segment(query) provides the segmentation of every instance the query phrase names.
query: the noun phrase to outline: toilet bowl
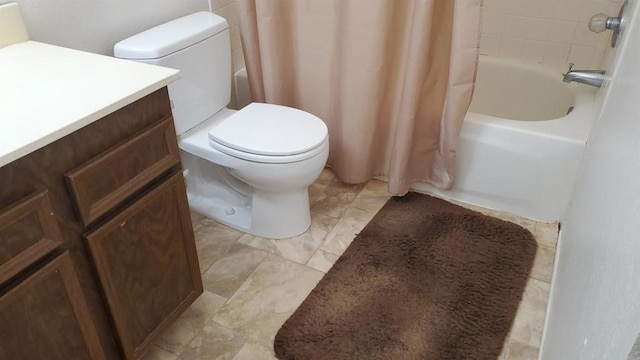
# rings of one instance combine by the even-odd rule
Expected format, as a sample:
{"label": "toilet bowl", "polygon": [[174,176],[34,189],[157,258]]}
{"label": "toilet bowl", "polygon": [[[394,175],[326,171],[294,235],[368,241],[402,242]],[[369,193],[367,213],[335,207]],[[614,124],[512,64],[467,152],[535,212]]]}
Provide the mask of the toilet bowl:
{"label": "toilet bowl", "polygon": [[[219,113],[178,137],[179,146],[182,151],[183,166],[190,171],[186,178],[190,205],[195,211],[208,216],[237,229],[267,238],[284,238],[294,236],[304,232],[310,226],[310,214],[307,188],[316,180],[325,165],[328,155],[328,137],[320,132],[315,132],[319,141],[305,143],[314,146],[306,151],[283,155],[264,155],[265,150],[240,151],[235,148],[218,143],[210,138],[210,133],[222,124],[236,121],[247,112],[260,112],[277,109],[290,115],[279,119],[297,119],[296,115],[310,115],[295,109],[266,104],[253,103],[237,113],[229,110]],[[210,174],[211,170],[224,171],[233,177],[219,178],[220,174]],[[272,137],[274,144],[278,137]]]}
{"label": "toilet bowl", "polygon": [[208,12],[199,12],[156,27],[119,42],[114,48],[114,56],[148,63],[180,69],[182,78],[169,86],[169,90],[186,182],[190,209],[235,228],[261,237],[278,239],[292,237],[303,233],[310,225],[308,188],[320,174],[328,157],[329,145],[327,128],[323,121],[311,114],[294,108],[269,104],[253,103],[238,111],[228,109],[223,105],[230,101],[230,53],[228,24],[223,18]]}

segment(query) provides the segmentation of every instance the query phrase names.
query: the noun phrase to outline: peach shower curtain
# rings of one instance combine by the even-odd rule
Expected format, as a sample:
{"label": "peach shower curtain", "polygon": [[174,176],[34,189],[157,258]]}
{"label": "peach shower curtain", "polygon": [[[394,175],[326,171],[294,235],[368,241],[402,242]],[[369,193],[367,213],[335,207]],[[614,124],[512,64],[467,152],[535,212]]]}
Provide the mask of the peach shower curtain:
{"label": "peach shower curtain", "polygon": [[329,128],[330,144],[329,163],[343,181],[350,183],[364,183],[376,174],[388,178],[390,193],[405,194],[412,182],[423,181],[444,189],[451,187],[455,169],[455,151],[459,132],[471,99],[475,77],[482,0],[237,0],[242,41],[253,101],[285,105],[305,110],[323,119]]}

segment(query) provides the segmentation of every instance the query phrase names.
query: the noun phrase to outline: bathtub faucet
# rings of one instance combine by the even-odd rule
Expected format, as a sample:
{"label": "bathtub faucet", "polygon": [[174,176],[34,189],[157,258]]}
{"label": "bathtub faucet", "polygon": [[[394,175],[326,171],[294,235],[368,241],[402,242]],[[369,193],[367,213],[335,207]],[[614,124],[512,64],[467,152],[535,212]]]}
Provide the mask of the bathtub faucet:
{"label": "bathtub faucet", "polygon": [[572,70],[574,64],[570,62],[568,72],[563,75],[563,82],[567,83],[576,82],[585,84],[597,87],[601,87],[603,82],[605,78],[605,70]]}

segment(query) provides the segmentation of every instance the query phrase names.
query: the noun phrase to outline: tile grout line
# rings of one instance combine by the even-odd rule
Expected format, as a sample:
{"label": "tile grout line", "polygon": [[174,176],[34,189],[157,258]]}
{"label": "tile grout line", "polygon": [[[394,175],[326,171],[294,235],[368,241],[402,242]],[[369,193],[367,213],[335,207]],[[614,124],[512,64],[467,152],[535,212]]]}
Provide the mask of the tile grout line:
{"label": "tile grout line", "polygon": [[212,263],[202,271],[201,270],[201,275],[202,275],[206,272],[216,263],[225,257],[233,246],[236,244],[238,244],[238,240],[246,233],[242,232],[243,235],[241,235],[232,242],[229,245],[219,257],[217,260]]}
{"label": "tile grout line", "polygon": [[[219,308],[212,314],[212,318],[210,320],[215,322],[217,323],[213,318],[218,312],[221,309],[235,296],[238,291],[248,280],[256,271],[259,267],[268,257],[268,255],[273,255],[263,250],[255,248],[252,247],[252,248],[265,253],[266,255],[256,266],[252,271],[237,288],[232,295],[227,298],[220,308]],[[225,298],[225,297],[219,294],[209,291],[210,292],[214,294],[222,297]],[[214,264],[223,258],[221,257],[218,261],[214,262]],[[242,244],[243,245],[247,246],[248,245]],[[224,325],[218,324],[222,326]]]}

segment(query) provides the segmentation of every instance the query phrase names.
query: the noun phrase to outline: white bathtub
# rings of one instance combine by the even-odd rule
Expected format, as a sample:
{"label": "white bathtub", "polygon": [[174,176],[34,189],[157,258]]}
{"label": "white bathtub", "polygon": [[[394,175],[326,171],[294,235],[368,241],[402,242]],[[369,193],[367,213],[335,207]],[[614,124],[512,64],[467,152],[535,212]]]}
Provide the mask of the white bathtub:
{"label": "white bathtub", "polygon": [[[566,84],[561,81],[563,69],[550,67],[535,63],[481,56],[473,101],[463,124],[457,154],[456,180],[451,191],[441,191],[427,184],[417,183],[412,186],[417,190],[433,193],[439,196],[498,210],[505,211],[540,221],[551,222],[559,221],[567,208],[572,188],[577,176],[585,145],[598,108],[595,103],[595,88],[580,84]],[[574,110],[565,115],[572,105]]]}

